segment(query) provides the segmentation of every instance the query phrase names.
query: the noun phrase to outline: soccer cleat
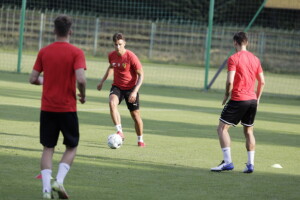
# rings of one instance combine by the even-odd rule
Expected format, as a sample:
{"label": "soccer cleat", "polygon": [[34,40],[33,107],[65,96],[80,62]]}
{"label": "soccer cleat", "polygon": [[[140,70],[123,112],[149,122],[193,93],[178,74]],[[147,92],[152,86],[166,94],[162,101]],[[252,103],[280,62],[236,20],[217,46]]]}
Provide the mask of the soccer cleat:
{"label": "soccer cleat", "polygon": [[119,134],[124,142],[125,138],[124,134],[120,131],[118,131],[117,134]]}
{"label": "soccer cleat", "polygon": [[145,147],[147,145],[143,142],[138,142],[138,146],[141,147]]}
{"label": "soccer cleat", "polygon": [[43,199],[54,199],[54,197],[52,193],[53,192],[43,192]]}
{"label": "soccer cleat", "polygon": [[212,168],[211,167],[211,171],[218,172],[225,171],[229,171],[234,169],[234,167],[233,163],[226,164],[224,160],[220,163],[220,164],[219,166]]}
{"label": "soccer cleat", "polygon": [[254,170],[254,165],[250,164],[246,164],[246,166],[243,172],[244,173],[252,173]]}
{"label": "soccer cleat", "polygon": [[58,193],[59,199],[68,199],[69,197],[63,185],[64,184],[60,184],[56,181],[54,181],[54,183],[52,185],[52,190]]}

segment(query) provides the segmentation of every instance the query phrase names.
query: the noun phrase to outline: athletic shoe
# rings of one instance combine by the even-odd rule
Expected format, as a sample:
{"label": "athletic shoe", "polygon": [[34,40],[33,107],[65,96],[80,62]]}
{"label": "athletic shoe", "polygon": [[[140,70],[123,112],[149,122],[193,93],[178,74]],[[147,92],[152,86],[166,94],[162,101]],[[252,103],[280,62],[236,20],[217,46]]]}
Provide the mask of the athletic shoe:
{"label": "athletic shoe", "polygon": [[229,171],[234,169],[234,167],[233,163],[226,164],[224,160],[220,163],[220,164],[219,166],[212,168],[211,167],[211,171],[218,172],[225,171]]}
{"label": "athletic shoe", "polygon": [[52,187],[53,191],[57,192],[59,197],[59,199],[68,199],[69,197],[63,185],[64,184],[60,184],[56,181],[54,181],[54,184],[53,182]]}
{"label": "athletic shoe", "polygon": [[124,142],[125,138],[124,134],[120,131],[118,131],[117,134],[119,134]]}
{"label": "athletic shoe", "polygon": [[246,166],[243,172],[244,173],[252,173],[254,170],[254,165],[250,164],[246,164]]}
{"label": "athletic shoe", "polygon": [[141,147],[145,147],[147,145],[143,142],[138,142],[138,146]]}
{"label": "athletic shoe", "polygon": [[53,192],[43,192],[43,199],[54,199],[54,197],[52,193]]}

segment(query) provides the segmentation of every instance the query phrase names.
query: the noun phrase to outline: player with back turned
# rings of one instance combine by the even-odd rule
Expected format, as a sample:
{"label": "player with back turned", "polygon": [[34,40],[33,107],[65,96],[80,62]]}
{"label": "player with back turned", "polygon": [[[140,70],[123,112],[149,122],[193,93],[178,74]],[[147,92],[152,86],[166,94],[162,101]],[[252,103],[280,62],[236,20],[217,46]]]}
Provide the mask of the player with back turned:
{"label": "player with back turned", "polygon": [[[40,50],[33,68],[30,78],[30,84],[43,85],[40,119],[40,142],[43,146],[43,151],[41,161],[41,171],[43,187],[43,199],[49,199],[53,198],[52,190],[57,192],[60,199],[68,199],[68,195],[63,185],[64,180],[74,160],[79,140],[79,126],[77,114],[76,95],[76,81],[79,92],[79,100],[82,104],[85,103],[85,95],[86,85],[85,72],[86,66],[85,57],[83,51],[69,43],[69,39],[72,32],[71,28],[72,22],[68,16],[64,15],[59,15],[54,22],[54,30],[56,37],[56,41]],[[55,147],[57,143],[60,131],[62,132],[66,149],[60,161],[56,179],[51,186],[52,162]],[[43,72],[43,77],[39,75]]]}
{"label": "player with back turned", "polygon": [[[223,100],[222,105],[226,104],[221,114],[219,121],[219,125],[217,130],[223,154],[223,160],[220,165],[211,169],[211,171],[216,171],[233,170],[234,166],[231,157],[231,140],[228,131],[231,126],[236,126],[240,121],[244,128],[243,130],[246,140],[246,147],[248,155],[248,159],[244,173],[252,173],[254,169],[255,139],[253,131],[254,122],[257,109],[263,90],[265,84],[263,72],[259,59],[246,49],[248,43],[248,39],[245,32],[239,32],[233,35],[233,43],[236,50],[236,53],[229,57],[228,62],[228,70],[225,95]],[[256,92],[255,91],[256,80],[258,81]],[[227,101],[230,96],[230,99],[227,103]]]}

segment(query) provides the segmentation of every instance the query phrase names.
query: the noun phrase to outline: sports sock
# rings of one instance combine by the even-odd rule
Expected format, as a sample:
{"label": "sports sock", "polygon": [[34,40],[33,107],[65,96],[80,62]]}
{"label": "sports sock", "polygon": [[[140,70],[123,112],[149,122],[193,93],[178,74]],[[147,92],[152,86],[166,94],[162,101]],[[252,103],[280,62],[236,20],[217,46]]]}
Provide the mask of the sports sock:
{"label": "sports sock", "polygon": [[231,148],[229,147],[224,147],[226,148],[222,148],[223,156],[224,160],[226,164],[232,163],[231,154]]}
{"label": "sports sock", "polygon": [[63,184],[65,176],[66,176],[70,168],[70,166],[66,163],[60,163],[59,166],[58,172],[56,177],[56,181],[61,184]]}
{"label": "sports sock", "polygon": [[51,192],[51,178],[52,170],[50,169],[43,169],[45,170],[41,170],[42,177],[43,191],[44,192]]}
{"label": "sports sock", "polygon": [[255,151],[249,151],[247,152],[248,156],[248,160],[247,164],[251,164],[254,165],[254,163]]}
{"label": "sports sock", "polygon": [[143,142],[143,135],[139,136],[137,136],[138,138],[138,142]]}
{"label": "sports sock", "polygon": [[123,132],[122,129],[122,125],[120,124],[116,125],[115,127],[117,131],[118,133],[118,131]]}

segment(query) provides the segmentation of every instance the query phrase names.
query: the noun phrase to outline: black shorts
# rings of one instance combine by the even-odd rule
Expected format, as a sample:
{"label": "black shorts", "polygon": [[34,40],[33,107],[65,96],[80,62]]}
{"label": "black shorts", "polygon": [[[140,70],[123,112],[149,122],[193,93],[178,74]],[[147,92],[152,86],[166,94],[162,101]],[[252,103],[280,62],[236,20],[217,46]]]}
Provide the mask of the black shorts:
{"label": "black shorts", "polygon": [[129,97],[134,88],[133,88],[129,90],[122,90],[119,88],[115,86],[112,86],[111,90],[110,91],[110,95],[113,94],[115,94],[119,99],[119,104],[121,103],[123,99],[125,99],[127,106],[127,107],[130,111],[139,110],[139,93],[137,93],[136,101],[133,103],[129,103],[128,100]]}
{"label": "black shorts", "polygon": [[241,121],[242,126],[246,126],[250,127],[254,125],[254,122],[257,109],[257,100],[237,101],[230,100],[225,106],[221,114],[221,116],[219,120],[226,124],[232,125],[235,126]]}
{"label": "black shorts", "polygon": [[40,143],[44,146],[50,148],[56,147],[59,136],[60,131],[61,131],[64,137],[64,139],[63,144],[64,144],[69,147],[74,147],[78,146],[79,138],[79,127],[77,113],[75,112],[53,112],[41,111],[40,118]]}

